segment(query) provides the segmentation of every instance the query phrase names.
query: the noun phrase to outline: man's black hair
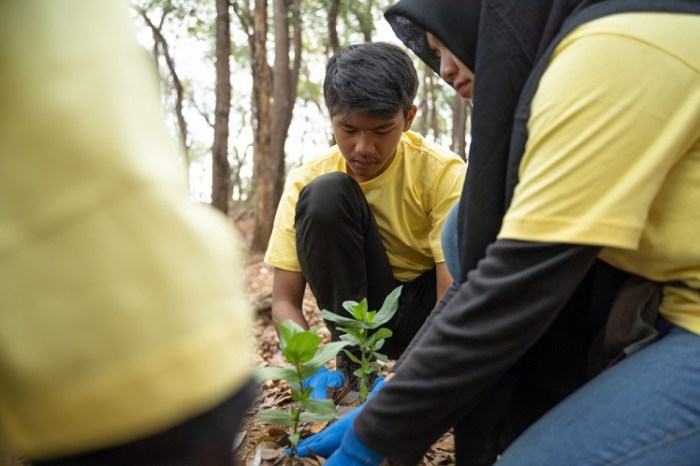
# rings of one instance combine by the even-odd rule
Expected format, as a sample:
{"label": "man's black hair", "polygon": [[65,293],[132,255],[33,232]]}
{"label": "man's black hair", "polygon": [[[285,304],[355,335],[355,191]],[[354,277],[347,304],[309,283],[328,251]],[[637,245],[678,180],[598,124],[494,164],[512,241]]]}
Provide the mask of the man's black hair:
{"label": "man's black hair", "polygon": [[326,105],[332,117],[339,114],[360,112],[376,118],[389,119],[402,112],[406,115],[413,103],[418,87],[418,77],[412,60],[403,49],[393,44],[382,42],[351,45],[335,53],[327,64],[324,85],[324,96]]}

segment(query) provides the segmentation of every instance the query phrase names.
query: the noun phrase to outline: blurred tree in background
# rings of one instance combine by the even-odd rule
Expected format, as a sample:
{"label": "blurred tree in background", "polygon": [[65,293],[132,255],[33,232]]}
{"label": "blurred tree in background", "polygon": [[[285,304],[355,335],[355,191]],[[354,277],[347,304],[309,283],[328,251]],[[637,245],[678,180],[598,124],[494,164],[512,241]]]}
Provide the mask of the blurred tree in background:
{"label": "blurred tree in background", "polygon": [[[265,250],[287,171],[324,149],[333,141],[327,112],[323,103],[322,86],[325,64],[334,50],[352,43],[383,40],[400,44],[381,15],[393,0],[131,0],[139,39],[154,60],[161,85],[162,102],[167,123],[178,145],[189,177],[191,198],[197,202],[209,202],[230,216],[255,215],[255,225],[251,252],[258,253]],[[417,103],[420,109],[413,129],[467,157],[470,106],[411,53],[422,79]]]}

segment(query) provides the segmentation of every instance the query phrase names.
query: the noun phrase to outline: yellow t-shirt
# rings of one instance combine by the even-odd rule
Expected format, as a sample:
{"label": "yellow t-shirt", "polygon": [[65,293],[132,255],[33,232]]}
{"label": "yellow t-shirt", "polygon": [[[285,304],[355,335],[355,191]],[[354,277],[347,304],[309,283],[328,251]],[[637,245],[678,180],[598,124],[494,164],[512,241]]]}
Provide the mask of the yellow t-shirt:
{"label": "yellow t-shirt", "polygon": [[652,13],[625,13],[600,19],[577,28],[558,46],[544,75],[532,104],[528,144],[520,168],[520,181],[500,233],[501,238],[537,241],[602,245],[601,258],[614,266],[656,281],[683,280],[697,290],[666,287],[661,312],[670,321],[700,335],[700,183],[700,17],[691,15]]}
{"label": "yellow t-shirt", "polygon": [[[402,134],[395,157],[385,171],[376,178],[360,184],[375,218],[386,251],[396,279],[407,283],[444,260],[440,239],[442,225],[450,209],[460,197],[467,166],[457,155],[438,145],[427,141],[418,134],[409,131]],[[265,257],[267,263],[282,270],[301,271],[296,251],[294,222],[296,205],[300,190],[311,181],[322,174],[334,172],[347,172],[345,159],[335,145],[321,156],[292,171],[287,178],[283,195],[275,217],[273,230]]]}
{"label": "yellow t-shirt", "polygon": [[64,455],[133,440],[162,430],[218,404],[244,384],[251,371],[250,325],[252,318],[243,288],[241,249],[232,227],[223,216],[189,202],[183,169],[164,126],[160,109],[155,70],[136,41],[126,2],[108,0],[61,1],[25,0],[0,3],[0,224],[0,450],[35,458]]}

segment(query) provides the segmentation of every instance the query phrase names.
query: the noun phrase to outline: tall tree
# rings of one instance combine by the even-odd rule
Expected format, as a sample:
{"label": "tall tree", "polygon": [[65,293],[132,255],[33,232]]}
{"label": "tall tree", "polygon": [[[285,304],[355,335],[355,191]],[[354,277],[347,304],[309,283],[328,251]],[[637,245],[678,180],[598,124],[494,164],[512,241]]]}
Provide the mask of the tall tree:
{"label": "tall tree", "polygon": [[[276,209],[283,189],[285,174],[285,145],[292,118],[302,54],[300,0],[273,0],[274,47],[275,57],[272,68],[267,60],[268,6],[267,0],[255,0],[253,12],[246,1],[234,2],[234,10],[248,36],[252,59],[251,64],[253,76],[253,175],[255,194],[255,221],[250,250],[254,253],[263,252],[267,246]],[[294,59],[290,62],[290,53],[293,49]]]}
{"label": "tall tree", "polygon": [[340,7],[340,0],[328,0],[327,25],[329,45],[331,53],[335,53],[340,47],[340,43],[338,35],[337,24]]}
{"label": "tall tree", "polygon": [[453,117],[452,121],[451,142],[450,149],[459,155],[465,162],[467,158],[466,149],[467,122],[470,117],[471,106],[468,101],[459,95],[455,95],[453,98],[452,113]]}
{"label": "tall tree", "polygon": [[170,50],[168,41],[164,35],[162,30],[167,16],[175,10],[175,6],[170,2],[165,2],[161,10],[160,18],[157,23],[152,20],[146,8],[138,5],[133,6],[150,30],[153,38],[153,58],[157,63],[160,56],[164,58],[172,83],[172,87],[175,93],[175,113],[178,131],[178,142],[181,148],[187,164],[189,167],[189,143],[187,123],[183,112],[185,96],[185,88],[175,66],[175,60]]}
{"label": "tall tree", "polygon": [[[273,162],[273,171],[270,175],[272,187],[272,209],[267,211],[273,213],[266,220],[260,219],[264,231],[271,231],[273,217],[283,189],[285,174],[285,145],[293,114],[293,109],[297,94],[297,86],[301,61],[302,45],[300,8],[301,0],[274,0],[274,18],[275,56],[273,70],[272,108],[271,155]],[[290,62],[290,51],[294,52],[294,59]],[[290,25],[292,30],[290,41]],[[268,243],[265,238],[265,248]]]}
{"label": "tall tree", "polygon": [[270,232],[265,233],[266,227],[263,223],[267,218],[269,206],[273,204],[273,188],[268,181],[269,174],[273,172],[273,162],[271,156],[271,69],[267,61],[267,47],[266,40],[268,27],[267,0],[255,0],[255,5],[252,24],[252,32],[248,38],[252,41],[253,103],[253,131],[254,135],[253,154],[253,178],[255,203],[255,220],[252,238],[251,251],[263,251],[262,241],[267,242]]}
{"label": "tall tree", "polygon": [[213,163],[212,178],[212,205],[227,215],[231,196],[231,169],[228,158],[229,117],[231,96],[230,65],[229,61],[231,54],[229,0],[216,0],[216,46],[215,50],[216,62],[216,97],[214,123],[214,139],[212,147],[212,159]]}
{"label": "tall tree", "polygon": [[418,106],[419,110],[418,117],[418,131],[425,136],[432,136],[436,141],[440,139],[442,123],[438,106],[439,95],[440,91],[435,74],[429,67],[420,61],[417,70],[422,81],[419,91],[419,101]]}
{"label": "tall tree", "polygon": [[367,0],[363,2],[354,1],[348,2],[348,8],[356,18],[358,27],[364,39],[364,42],[369,42],[372,40],[375,29],[373,15],[375,7],[375,3],[374,0]]}

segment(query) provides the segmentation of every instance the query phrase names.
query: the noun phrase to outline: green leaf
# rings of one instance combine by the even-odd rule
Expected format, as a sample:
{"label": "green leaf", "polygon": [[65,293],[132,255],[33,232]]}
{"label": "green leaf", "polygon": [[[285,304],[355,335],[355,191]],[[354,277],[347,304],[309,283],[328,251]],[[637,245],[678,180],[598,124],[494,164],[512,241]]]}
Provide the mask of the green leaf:
{"label": "green leaf", "polygon": [[[313,374],[322,366],[335,357],[340,350],[345,347],[350,345],[349,342],[343,341],[336,342],[332,342],[319,347],[312,359],[304,363],[303,372],[302,376],[305,378]],[[310,371],[309,375],[305,375]]]}
{"label": "green leaf", "polygon": [[291,381],[300,380],[294,367],[265,367],[263,368],[259,368],[254,371],[254,379],[260,382],[267,380],[282,380]]}
{"label": "green leaf", "polygon": [[299,407],[306,411],[318,414],[328,414],[335,415],[336,411],[336,407],[333,400],[305,400],[297,403]]}
{"label": "green leaf", "polygon": [[388,360],[388,356],[384,354],[376,352],[373,352],[373,354],[374,358],[378,360],[383,362],[387,362]]}
{"label": "green leaf", "polygon": [[363,298],[359,303],[351,301],[345,301],[342,306],[347,310],[354,316],[357,321],[364,322],[368,311],[368,303],[366,298]]}
{"label": "green leaf", "polygon": [[300,439],[300,432],[293,432],[288,435],[288,438],[290,445],[295,446],[297,445]]}
{"label": "green leaf", "polygon": [[326,310],[322,310],[319,314],[323,319],[333,322],[335,322],[342,326],[353,328],[361,328],[363,324],[359,322],[354,319],[342,316],[336,314]]}
{"label": "green leaf", "polygon": [[377,341],[374,347],[374,350],[377,351],[381,349],[384,345],[386,341],[387,340],[380,340],[378,341]]}
{"label": "green leaf", "polygon": [[354,362],[358,364],[361,364],[361,360],[356,356],[352,353],[346,350],[344,350],[344,352],[348,357],[350,359]]}
{"label": "green leaf", "polygon": [[346,341],[352,345],[355,346],[360,344],[360,340],[354,335],[348,332],[344,334],[339,337],[341,341]]}
{"label": "green leaf", "polygon": [[282,349],[282,352],[288,362],[295,363],[301,363],[309,361],[314,355],[316,352],[317,347],[321,340],[319,336],[307,331],[303,331],[295,334],[288,339],[286,347]]}
{"label": "green leaf", "polygon": [[358,341],[359,342],[366,340],[366,338],[367,330],[363,328],[346,328],[348,329],[343,328],[342,330],[346,333],[354,336]]}
{"label": "green leaf", "polygon": [[283,410],[277,409],[270,409],[266,410],[258,411],[255,416],[259,419],[270,423],[282,425],[287,426],[292,426],[294,423],[292,416],[289,412]]}
{"label": "green leaf", "polygon": [[370,325],[373,321],[377,312],[378,311],[368,311],[365,316],[364,321],[368,328],[371,328]]}
{"label": "green leaf", "polygon": [[384,327],[379,329],[371,335],[368,339],[368,346],[371,347],[375,345],[378,341],[386,339],[391,337],[394,333],[389,329]]}
{"label": "green leaf", "polygon": [[402,286],[398,286],[386,297],[382,306],[370,326],[370,328],[375,329],[383,325],[393,317],[398,308],[399,297],[402,290]]}
{"label": "green leaf", "polygon": [[361,304],[358,301],[348,300],[342,303],[343,308],[349,312],[352,316],[353,314],[353,310]]}
{"label": "green leaf", "polygon": [[299,392],[299,388],[295,388],[295,385],[289,384],[292,389],[292,400],[296,402],[301,402],[301,401],[309,399],[311,393],[313,389],[312,387],[308,387],[303,389]]}
{"label": "green leaf", "polygon": [[280,347],[285,348],[289,339],[294,335],[301,332],[305,331],[302,327],[295,322],[291,320],[287,320],[283,322],[274,321],[279,331]]}
{"label": "green leaf", "polygon": [[300,421],[307,422],[324,422],[332,419],[336,416],[332,414],[321,414],[306,412],[302,412],[300,416]]}

